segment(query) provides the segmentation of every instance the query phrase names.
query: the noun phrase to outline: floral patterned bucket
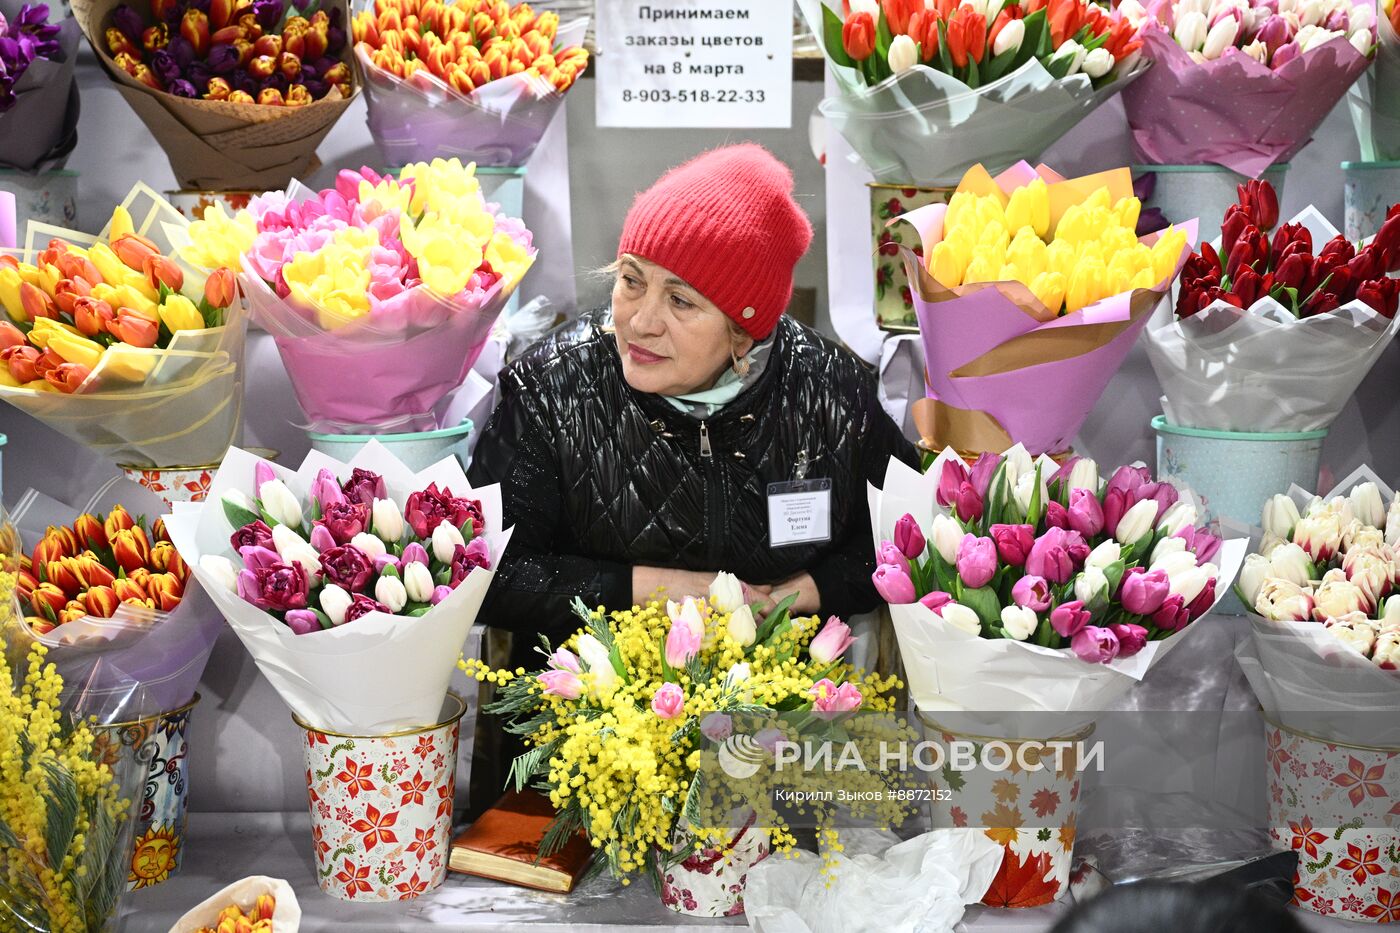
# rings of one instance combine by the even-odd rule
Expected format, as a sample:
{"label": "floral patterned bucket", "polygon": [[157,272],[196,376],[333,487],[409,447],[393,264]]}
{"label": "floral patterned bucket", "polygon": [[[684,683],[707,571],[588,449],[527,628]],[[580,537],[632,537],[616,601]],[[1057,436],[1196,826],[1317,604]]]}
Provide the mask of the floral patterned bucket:
{"label": "floral patterned bucket", "polygon": [[1383,223],[1389,208],[1396,200],[1396,192],[1400,190],[1400,161],[1362,162],[1341,162],[1344,178],[1344,199],[1345,207],[1344,232],[1348,240],[1358,242],[1375,234]]}
{"label": "floral patterned bucket", "polygon": [[303,733],[316,872],[321,889],[335,898],[354,901],[392,901],[412,899],[441,885],[446,873],[453,816],[459,725],[467,704],[459,697],[449,694],[442,719],[434,725],[380,736],[352,736],[319,731],[293,716]]}
{"label": "floral patterned bucket", "polygon": [[[770,840],[767,831],[754,826],[756,816],[752,813],[729,841],[730,853],[728,859],[718,847],[701,848],[679,861],[672,862],[659,850],[656,855],[661,883],[661,896],[663,904],[677,913],[703,917],[722,917],[739,916],[744,913],[744,896],[749,870],[770,854]],[[684,844],[689,841],[685,830],[677,830],[678,841]]]}
{"label": "floral patterned bucket", "polygon": [[914,209],[936,203],[947,203],[956,189],[952,187],[923,188],[874,183],[867,183],[871,193],[872,249],[875,278],[875,310],[878,323],[882,328],[898,331],[917,331],[917,324],[907,274],[899,253],[899,246],[908,245],[921,256],[922,251],[917,232],[907,223],[889,225],[890,221]]}
{"label": "floral patterned bucket", "polygon": [[12,192],[15,197],[18,246],[25,245],[27,224],[31,222],[42,223],[65,228],[72,228],[78,226],[78,173],[69,169],[35,173],[6,169],[0,171],[0,190]]}
{"label": "floral patterned bucket", "polygon": [[1270,836],[1279,848],[1296,850],[1299,855],[1293,903],[1318,914],[1358,922],[1387,923],[1400,921],[1400,748],[1370,748],[1330,742],[1266,721]]}
{"label": "floral patterned bucket", "polygon": [[[946,767],[933,781],[935,798],[947,802],[932,805],[934,828],[981,826],[988,837],[1002,846],[1005,853],[1000,867],[981,903],[994,907],[1025,908],[1042,906],[1064,897],[1069,889],[1077,824],[1080,784],[1077,759],[1065,754],[1058,771],[1052,758],[1033,771],[1010,767],[1003,771],[978,770],[964,773]],[[1012,754],[1030,760],[1030,752],[1023,754],[1018,747],[1032,740],[950,733],[928,719],[928,740],[946,743],[971,740],[976,744],[978,761],[983,757],[982,745],[995,742],[1006,747]],[[1070,743],[1075,748],[1094,731],[1091,724],[1075,734],[1045,741]]]}
{"label": "floral patterned bucket", "polygon": [[233,191],[171,190],[164,192],[165,197],[181,214],[192,220],[202,219],[205,209],[220,204],[228,215],[247,208],[252,198],[264,192],[251,190]]}
{"label": "floral patterned bucket", "polygon": [[200,698],[197,693],[192,701],[179,709],[144,719],[93,728],[97,757],[112,768],[121,786],[142,787],[126,890],[145,888],[165,881],[178,870],[182,862],[188,805],[188,748],[187,731],[190,715]]}
{"label": "floral patterned bucket", "polygon": [[164,503],[172,509],[175,502],[201,502],[205,500],[218,465],[214,464],[206,466],[180,467],[153,469],[125,466],[121,467],[127,479],[144,487],[161,498]]}

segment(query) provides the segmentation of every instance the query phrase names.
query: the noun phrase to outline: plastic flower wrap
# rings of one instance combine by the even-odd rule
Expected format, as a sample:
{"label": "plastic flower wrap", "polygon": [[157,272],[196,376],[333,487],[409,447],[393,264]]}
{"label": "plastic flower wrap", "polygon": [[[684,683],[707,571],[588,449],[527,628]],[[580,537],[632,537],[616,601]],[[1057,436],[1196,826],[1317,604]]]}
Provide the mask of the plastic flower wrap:
{"label": "plastic flower wrap", "polygon": [[1034,460],[1019,444],[1002,455],[984,454],[971,466],[946,449],[923,475],[892,459],[881,491],[870,489],[877,552],[876,587],[889,603],[914,702],[921,711],[1072,712],[1090,720],[1140,680],[1226,592],[1245,556],[1246,540],[1224,541],[1199,526],[1196,506],[1169,483],[1155,481],[1145,467],[1121,467],[1105,479],[1092,459],[1074,458],[1060,467],[1045,456]]}
{"label": "plastic flower wrap", "polygon": [[841,92],[823,101],[818,109],[841,132],[880,183],[926,186],[950,186],[979,162],[1000,170],[1036,157],[1106,99],[1129,84],[1142,71],[1135,25],[1088,0],[1029,0],[988,4],[979,0],[942,0],[926,9],[920,0],[863,0],[843,5],[844,18],[821,0],[800,0],[799,6],[830,63]]}
{"label": "plastic flower wrap", "polygon": [[[1394,588],[1398,570],[1395,546],[1400,543],[1400,500],[1365,467],[1336,485],[1336,494],[1325,500],[1294,486],[1287,495],[1276,495],[1264,506],[1258,551],[1247,556],[1237,586],[1241,600],[1251,609],[1252,637],[1236,654],[1265,710],[1276,722],[1335,740],[1371,746],[1394,746],[1400,737],[1400,639],[1400,599]],[[1378,722],[1390,725],[1378,734]]]}
{"label": "plastic flower wrap", "polygon": [[437,722],[453,668],[510,536],[502,531],[499,487],[472,490],[455,457],[415,474],[374,441],[347,464],[313,452],[296,472],[274,466],[238,448],[230,450],[204,503],[184,507],[165,519],[169,533],[214,602],[292,711],[315,728],[350,734],[375,734]]}
{"label": "plastic flower wrap", "polygon": [[1366,245],[1351,244],[1313,207],[1280,226],[1276,196],[1269,183],[1252,180],[1239,188],[1239,202],[1227,210],[1218,249],[1206,243],[1185,263],[1174,316],[1147,329],[1148,355],[1164,391],[1163,409],[1170,423],[1205,429],[1262,432],[1299,432],[1325,428],[1332,422],[1400,327],[1396,319],[1400,282],[1386,274],[1400,268],[1400,209],[1393,209],[1381,232]]}
{"label": "plastic flower wrap", "polygon": [[79,29],[72,19],[51,23],[48,5],[0,1],[0,166],[30,172],[61,169],[75,145],[79,108],[75,74]]}
{"label": "plastic flower wrap", "polygon": [[0,258],[0,301],[9,319],[0,324],[0,397],[122,466],[149,467],[193,466],[216,463],[241,431],[242,360],[247,318],[229,269],[199,270],[179,261],[169,236],[187,224],[179,212],[143,184],[136,185],[98,236],[30,223],[24,250]]}
{"label": "plastic flower wrap", "polygon": [[131,489],[127,501],[138,513],[134,515],[120,504],[86,513],[29,490],[13,509],[15,520],[30,548],[21,558],[18,592],[23,612],[17,626],[5,636],[16,644],[42,643],[65,682],[83,690],[88,710],[110,720],[128,721],[177,709],[190,702],[221,627],[219,617],[168,538],[163,522],[144,511],[161,507],[158,499],[143,490]]}
{"label": "plastic flower wrap", "polygon": [[505,0],[463,0],[449,4],[438,0],[376,0],[372,9],[356,14],[353,25],[356,55],[365,74],[369,129],[392,166],[439,157],[459,157],[487,165],[522,166],[527,162],[578,75],[587,67],[588,54],[581,44],[588,24],[585,18],[561,27],[555,12],[536,13],[526,2],[511,7]]}
{"label": "plastic flower wrap", "polygon": [[[95,933],[109,929],[125,886],[131,840],[131,800],[139,795],[139,784],[120,786],[109,765],[96,760],[94,735],[83,715],[64,713],[59,701],[66,684],[46,658],[43,645],[35,645],[11,668],[12,646],[5,645],[0,654],[0,742],[7,751],[0,769],[0,925],[12,930],[44,930]],[[7,583],[1,616],[13,613],[13,580]],[[12,620],[0,617],[0,628]]]}
{"label": "plastic flower wrap", "polygon": [[[172,927],[170,933],[220,933],[225,920],[231,921],[234,932],[240,929],[239,920],[245,918],[251,928],[250,933],[280,933],[284,930],[295,931],[299,929],[301,910],[294,890],[287,881],[266,876],[251,876],[230,884],[187,911]],[[256,925],[264,921],[264,930]]]}
{"label": "plastic flower wrap", "polygon": [[334,2],[321,9],[300,11],[285,0],[138,0],[133,4],[111,0],[76,0],[74,13],[105,71],[163,149],[182,188],[194,190],[261,190],[280,187],[312,167],[315,148],[358,93],[345,29],[346,5]]}
{"label": "plastic flower wrap", "polygon": [[937,451],[948,445],[962,451],[999,451],[1019,442],[1034,454],[1065,452],[1155,307],[1174,279],[1194,239],[1194,222],[1139,239],[1134,232],[1140,207],[1126,168],[1067,180],[1047,168],[1021,164],[993,178],[979,165],[967,173],[949,203],[920,208],[901,217],[919,230],[924,255],[903,249],[925,351],[928,398],[915,403],[914,417],[927,447]]}
{"label": "plastic flower wrap", "polygon": [[199,266],[241,265],[241,281],[256,321],[274,336],[303,410],[318,429],[352,433],[435,428],[434,406],[463,382],[486,342],[495,319],[535,259],[531,235],[521,221],[501,215],[482,198],[473,167],[454,160],[410,164],[395,178],[366,170],[341,172],[334,188],[316,192],[300,187],[261,196],[231,219],[217,204],[189,228],[182,256]]}
{"label": "plastic flower wrap", "polygon": [[1216,163],[1247,176],[1256,176],[1273,164],[1289,161],[1310,140],[1313,132],[1369,64],[1376,42],[1375,6],[1367,0],[1353,5],[1351,0],[1321,0],[1235,3],[1224,0],[1157,0],[1145,8],[1136,0],[1128,0],[1119,7],[1123,15],[1141,23],[1145,54],[1155,65],[1123,95],[1135,152],[1140,161],[1156,164],[1191,164]]}
{"label": "plastic flower wrap", "polygon": [[1381,0],[1381,15],[1376,26],[1377,40],[1374,63],[1348,91],[1348,101],[1360,145],[1361,160],[1367,162],[1400,160],[1400,12],[1395,0]]}
{"label": "plastic flower wrap", "polygon": [[[545,855],[581,831],[603,855],[612,874],[626,884],[633,875],[684,860],[697,848],[726,841],[738,823],[724,822],[736,796],[752,809],[751,825],[771,831],[774,851],[790,851],[795,844],[788,818],[773,802],[780,799],[784,770],[754,767],[755,779],[776,782],[759,792],[705,780],[699,762],[706,739],[769,757],[780,742],[795,741],[802,724],[829,723],[859,747],[865,761],[876,761],[878,737],[897,738],[900,728],[892,717],[849,715],[858,711],[890,712],[895,681],[857,672],[842,657],[852,640],[849,628],[838,619],[790,618],[788,598],[758,621],[736,578],[721,573],[711,585],[708,599],[660,602],[659,598],[623,611],[592,610],[574,601],[583,628],[559,645],[540,649],[546,669],[532,673],[488,670],[481,662],[463,662],[467,672],[502,686],[488,712],[506,715],[529,748],[512,766],[514,785],[545,787],[558,813],[541,846]],[[897,825],[905,807],[887,785],[895,775],[875,768],[821,776],[826,788],[866,793],[842,799],[849,815]],[[823,835],[834,834],[833,809],[808,802]]]}

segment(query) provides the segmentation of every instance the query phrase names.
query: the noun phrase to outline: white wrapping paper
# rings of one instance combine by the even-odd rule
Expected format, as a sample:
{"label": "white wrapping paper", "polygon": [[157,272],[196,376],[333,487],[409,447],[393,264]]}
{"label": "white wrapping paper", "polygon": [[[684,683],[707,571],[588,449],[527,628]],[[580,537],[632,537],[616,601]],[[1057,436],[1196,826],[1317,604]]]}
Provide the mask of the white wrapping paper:
{"label": "white wrapping paper", "polygon": [[500,486],[472,489],[456,458],[450,456],[415,475],[375,440],[370,442],[347,465],[313,450],[295,473],[273,464],[273,470],[305,504],[317,471],[326,467],[344,481],[355,466],[382,474],[390,497],[402,507],[410,494],[434,482],[458,496],[481,500],[493,570],[476,568],[448,597],[420,618],[405,618],[374,612],[335,628],[300,635],[204,575],[198,564],[205,554],[234,557],[229,540],[232,530],[219,502],[224,492],[234,488],[251,495],[255,468],[259,458],[239,448],[231,448],[215,478],[206,503],[186,504],[164,520],[173,542],[286,704],[309,725],[321,730],[355,735],[378,734],[437,723],[451,674],[510,538],[510,529],[502,531]]}
{"label": "white wrapping paper", "polygon": [[234,905],[246,912],[251,909],[259,895],[271,894],[277,903],[272,917],[274,933],[297,933],[300,927],[301,911],[293,888],[285,880],[262,876],[252,876],[230,884],[186,912],[171,928],[169,933],[194,933],[204,927],[214,927],[219,913],[226,907]]}
{"label": "white wrapping paper", "polygon": [[822,860],[816,853],[800,852],[793,858],[768,858],[750,870],[745,896],[745,917],[757,933],[846,933],[877,928],[884,933],[917,933],[950,930],[962,919],[966,905],[979,902],[999,870],[1004,849],[979,829],[939,829],[890,846],[882,852],[858,852],[843,832],[844,853],[838,853],[831,883],[821,874]]}
{"label": "white wrapping paper", "polygon": [[[1091,723],[1096,712],[1108,709],[1197,626],[1209,624],[1207,614],[1170,639],[1150,642],[1137,655],[1105,664],[1083,663],[1069,648],[1053,649],[1008,639],[984,639],[951,626],[921,603],[889,606],[905,667],[911,696],[921,713],[994,711],[999,714],[988,726],[996,734],[1016,735],[1017,724],[1008,712],[1083,714],[1065,718],[1063,728],[1070,729]],[[945,512],[937,503],[938,476],[946,459],[961,459],[945,449],[926,474],[893,459],[887,468],[883,490],[869,489],[874,542],[892,539],[895,522],[907,512],[924,528],[930,527],[934,515]],[[1249,548],[1246,539],[1224,541],[1219,558],[1220,570],[1216,585],[1217,603],[1229,590]]]}
{"label": "white wrapping paper", "polygon": [[[1301,320],[1271,298],[1265,297],[1244,311],[1219,300],[1186,320],[1176,319],[1172,308],[1164,302],[1145,331],[1148,356],[1164,391],[1163,411],[1171,424],[1204,429],[1259,432],[1300,432],[1324,428],[1330,425],[1400,327],[1400,316],[1388,320],[1360,301],[1353,301],[1331,312]],[[1289,221],[1307,226],[1317,250],[1339,233],[1315,207],[1309,207]]]}

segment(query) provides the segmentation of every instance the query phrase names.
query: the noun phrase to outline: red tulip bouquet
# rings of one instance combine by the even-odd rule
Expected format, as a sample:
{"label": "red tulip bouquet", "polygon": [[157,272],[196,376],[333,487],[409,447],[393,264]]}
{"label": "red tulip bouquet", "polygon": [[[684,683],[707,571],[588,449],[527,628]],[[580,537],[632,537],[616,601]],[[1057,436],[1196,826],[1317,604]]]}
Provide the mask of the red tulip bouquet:
{"label": "red tulip bouquet", "polygon": [[877,550],[876,587],[889,603],[913,698],[920,710],[1090,712],[1103,709],[1141,678],[1227,590],[1245,556],[1246,541],[1223,541],[1198,525],[1197,507],[1169,483],[1155,481],[1144,467],[1121,467],[1105,480],[1092,460],[1077,457],[1060,466],[1046,456],[1034,461],[1020,444],[1002,455],[984,454],[971,467],[948,449],[922,474],[892,460],[881,492],[871,491]]}
{"label": "red tulip bouquet", "polygon": [[1272,165],[1288,161],[1309,142],[1314,131],[1370,63],[1376,44],[1375,3],[1346,0],[1251,0],[1244,2],[1217,0],[1125,0],[1118,7],[1122,16],[1141,26],[1144,55],[1155,64],[1142,79],[1127,90],[1123,98],[1138,160],[1155,164],[1216,164],[1254,177]]}
{"label": "red tulip bouquet", "polygon": [[224,461],[205,503],[187,506],[166,519],[169,533],[222,613],[292,711],[316,728],[351,734],[375,734],[437,722],[450,678],[510,535],[501,529],[499,487],[472,490],[455,457],[415,474],[374,441],[346,464],[313,452],[296,472],[277,467],[235,447]]}
{"label": "red tulip bouquet", "polygon": [[1142,71],[1136,27],[1116,13],[1087,0],[976,0],[960,4],[953,0],[844,0],[839,11],[826,0],[800,0],[799,6],[828,59],[841,90],[819,107],[861,156],[878,181],[923,186],[953,185],[979,161],[995,173],[1025,159],[1033,160],[1107,98],[1124,87]]}
{"label": "red tulip bouquet", "polygon": [[1381,231],[1367,244],[1351,244],[1312,207],[1280,226],[1276,194],[1267,182],[1251,181],[1239,188],[1239,202],[1227,209],[1218,246],[1203,244],[1183,268],[1174,316],[1163,326],[1148,325],[1148,355],[1163,387],[1165,413],[1172,424],[1231,431],[1298,432],[1323,428],[1331,423],[1396,332],[1400,282],[1387,274],[1400,269],[1400,206],[1393,207]]}
{"label": "red tulip bouquet", "polygon": [[168,537],[163,521],[150,518],[162,504],[146,490],[124,485],[121,495],[137,514],[120,504],[82,512],[29,489],[12,510],[15,524],[32,548],[22,556],[17,589],[24,615],[5,639],[19,646],[42,643],[70,691],[83,691],[87,708],[107,720],[128,720],[177,709],[191,700],[221,626],[219,618]]}

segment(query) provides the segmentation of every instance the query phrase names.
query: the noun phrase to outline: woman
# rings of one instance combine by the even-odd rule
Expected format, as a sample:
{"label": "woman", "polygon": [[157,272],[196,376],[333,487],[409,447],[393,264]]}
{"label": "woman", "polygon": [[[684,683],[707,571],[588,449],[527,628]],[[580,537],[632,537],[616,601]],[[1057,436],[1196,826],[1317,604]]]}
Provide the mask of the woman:
{"label": "woman", "polygon": [[811,225],[792,197],[791,172],[763,148],[749,143],[711,151],[669,172],[637,198],[626,219],[618,251],[610,313],[594,312],[564,326],[509,366],[500,377],[501,400],[475,448],[472,484],[502,483],[504,524],[515,531],[485,609],[488,623],[517,633],[513,663],[527,665],[540,632],[556,643],[579,626],[569,607],[575,595],[591,607],[627,608],[663,589],[669,598],[705,594],[716,571],[732,571],[763,597],[774,601],[796,593],[795,612],[847,617],[876,607],[866,482],[881,482],[890,455],[916,464],[916,453],[878,403],[874,378],[854,357],[783,315],[792,293],[793,269],[811,241]]}

